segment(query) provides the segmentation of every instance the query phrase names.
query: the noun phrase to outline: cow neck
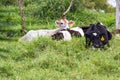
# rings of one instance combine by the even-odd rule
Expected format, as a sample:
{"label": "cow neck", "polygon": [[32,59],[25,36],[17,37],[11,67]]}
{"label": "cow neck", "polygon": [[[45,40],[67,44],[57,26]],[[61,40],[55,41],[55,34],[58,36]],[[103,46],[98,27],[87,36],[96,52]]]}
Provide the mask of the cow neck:
{"label": "cow neck", "polygon": [[60,28],[54,29],[53,33],[52,34],[52,35],[55,34],[60,31],[64,29],[61,27]]}

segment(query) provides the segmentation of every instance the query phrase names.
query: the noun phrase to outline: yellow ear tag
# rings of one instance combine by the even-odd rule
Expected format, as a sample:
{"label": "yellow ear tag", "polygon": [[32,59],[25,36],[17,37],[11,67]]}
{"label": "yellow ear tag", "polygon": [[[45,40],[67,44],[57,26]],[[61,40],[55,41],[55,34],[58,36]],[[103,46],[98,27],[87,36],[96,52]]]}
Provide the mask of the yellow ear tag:
{"label": "yellow ear tag", "polygon": [[102,41],[106,40],[105,39],[102,35],[101,40]]}
{"label": "yellow ear tag", "polygon": [[71,27],[69,28],[73,27],[73,24],[68,25]]}

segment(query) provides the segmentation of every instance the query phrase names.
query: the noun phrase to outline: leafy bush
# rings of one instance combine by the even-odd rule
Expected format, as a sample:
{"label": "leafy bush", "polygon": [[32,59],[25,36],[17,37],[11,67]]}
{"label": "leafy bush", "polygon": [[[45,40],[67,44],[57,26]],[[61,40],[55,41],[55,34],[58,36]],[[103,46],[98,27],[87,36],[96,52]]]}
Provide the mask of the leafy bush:
{"label": "leafy bush", "polygon": [[[63,12],[68,8],[70,2],[68,1],[70,0],[39,0],[41,1],[34,0],[36,1],[30,0],[26,0],[25,2],[24,0],[25,6],[24,5],[25,18],[26,22],[27,30],[33,29],[48,28],[50,29],[55,28],[55,23],[54,25],[55,20],[58,20]],[[85,5],[81,4],[84,3],[84,0],[78,1],[79,0],[75,0],[74,4],[70,10],[67,14],[66,16],[68,20],[73,20],[75,21],[75,25],[73,26],[86,26],[92,23],[97,23],[98,21],[101,22],[111,29],[114,29],[115,27],[115,14],[113,13],[107,13],[97,12],[96,10],[92,10],[83,8],[83,6]],[[0,25],[0,29],[7,29],[6,35],[8,36],[15,36],[20,35],[21,21],[20,13],[19,8],[18,6],[5,6],[0,8],[0,18],[1,16]],[[14,28],[15,32],[11,32]],[[10,29],[8,32],[8,28]],[[81,3],[79,2],[83,2]],[[17,26],[19,27],[16,27]]]}

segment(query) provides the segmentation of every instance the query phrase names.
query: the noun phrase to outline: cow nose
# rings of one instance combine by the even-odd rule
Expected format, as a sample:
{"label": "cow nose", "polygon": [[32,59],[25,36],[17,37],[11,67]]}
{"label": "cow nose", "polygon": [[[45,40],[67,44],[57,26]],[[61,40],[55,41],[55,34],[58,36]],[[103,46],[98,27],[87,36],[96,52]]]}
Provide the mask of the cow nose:
{"label": "cow nose", "polygon": [[94,46],[95,48],[99,48],[101,47],[97,44],[95,44]]}

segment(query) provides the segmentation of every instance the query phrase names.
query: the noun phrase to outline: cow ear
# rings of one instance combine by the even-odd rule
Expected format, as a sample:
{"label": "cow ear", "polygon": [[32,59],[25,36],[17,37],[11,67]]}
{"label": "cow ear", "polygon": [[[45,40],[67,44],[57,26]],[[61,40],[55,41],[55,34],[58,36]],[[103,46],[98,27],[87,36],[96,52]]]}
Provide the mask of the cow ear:
{"label": "cow ear", "polygon": [[70,20],[69,23],[68,23],[71,28],[75,23],[74,21]]}
{"label": "cow ear", "polygon": [[56,20],[55,23],[56,25],[60,25],[60,21]]}
{"label": "cow ear", "polygon": [[104,24],[102,22],[98,22],[97,25],[100,26]]}

